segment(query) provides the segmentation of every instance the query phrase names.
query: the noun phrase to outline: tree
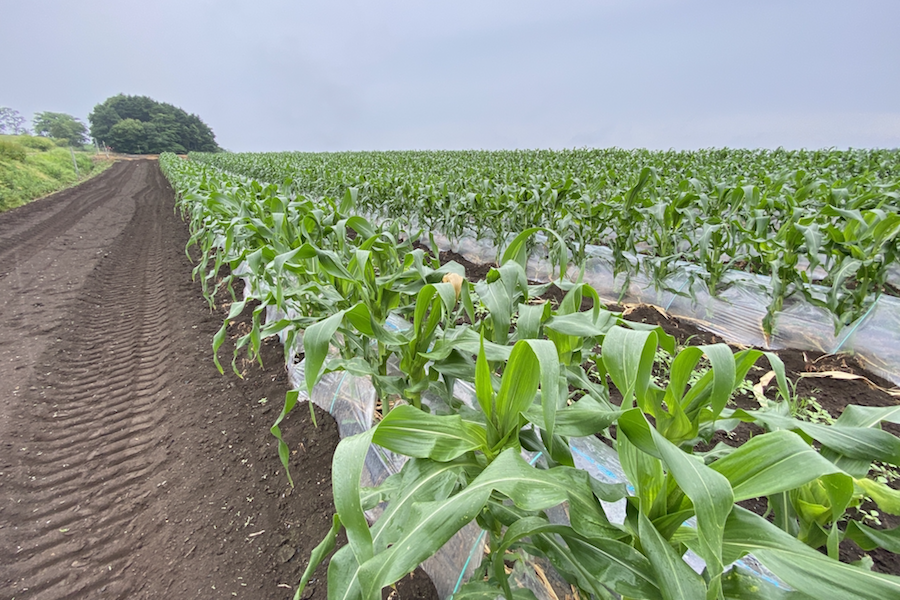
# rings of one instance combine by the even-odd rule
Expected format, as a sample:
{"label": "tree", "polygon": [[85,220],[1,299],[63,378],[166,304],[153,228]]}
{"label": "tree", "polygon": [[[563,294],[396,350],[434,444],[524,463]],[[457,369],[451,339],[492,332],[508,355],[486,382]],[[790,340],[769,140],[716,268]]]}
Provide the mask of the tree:
{"label": "tree", "polygon": [[115,107],[105,103],[95,106],[93,112],[87,117],[92,126],[90,127],[91,137],[97,140],[107,142],[108,133],[114,125],[123,119],[115,109]]}
{"label": "tree", "polygon": [[149,148],[147,144],[147,134],[144,123],[138,120],[129,118],[120,121],[113,126],[108,132],[104,141],[118,152],[133,154],[139,154],[148,152]]}
{"label": "tree", "polygon": [[34,132],[38,135],[46,136],[67,141],[69,145],[76,146],[83,145],[87,140],[87,127],[78,119],[68,114],[44,111],[36,114],[33,121]]}
{"label": "tree", "polygon": [[8,107],[0,107],[0,133],[10,133],[14,135],[26,134],[28,132],[26,127],[24,126],[27,121],[18,111]]}
{"label": "tree", "polygon": [[[117,151],[132,153],[159,153],[167,151],[182,153],[192,151],[215,152],[220,150],[212,130],[198,117],[170,104],[158,102],[148,97],[118,94],[97,105],[89,117],[91,136],[108,144]],[[123,125],[127,121],[134,122]]]}

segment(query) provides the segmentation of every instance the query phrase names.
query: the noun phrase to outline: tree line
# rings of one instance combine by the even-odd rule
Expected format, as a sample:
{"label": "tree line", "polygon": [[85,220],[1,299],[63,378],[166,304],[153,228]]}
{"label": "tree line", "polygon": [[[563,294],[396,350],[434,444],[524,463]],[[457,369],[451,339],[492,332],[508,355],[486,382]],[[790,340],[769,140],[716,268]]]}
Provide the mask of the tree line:
{"label": "tree line", "polygon": [[[157,154],[163,152],[187,153],[191,151],[214,152],[222,150],[216,142],[214,132],[196,115],[187,113],[182,109],[167,103],[162,103],[145,96],[129,96],[120,93],[95,106],[88,118],[90,129],[81,120],[71,115],[47,111],[36,113],[32,122],[34,134],[64,141],[73,146],[83,145],[92,138],[118,152],[132,154]],[[30,133],[26,125],[27,121],[18,111],[7,107],[0,107],[0,132],[18,135]]]}

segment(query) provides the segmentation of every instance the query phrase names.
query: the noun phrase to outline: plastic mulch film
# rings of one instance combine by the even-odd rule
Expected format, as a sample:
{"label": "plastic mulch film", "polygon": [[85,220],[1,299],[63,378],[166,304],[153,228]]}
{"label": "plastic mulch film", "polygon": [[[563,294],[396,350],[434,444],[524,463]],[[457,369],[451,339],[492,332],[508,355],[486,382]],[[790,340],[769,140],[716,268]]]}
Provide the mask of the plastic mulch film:
{"label": "plastic mulch film", "polygon": [[842,351],[849,349],[863,359],[868,370],[900,386],[900,299],[894,297],[882,296],[860,323],[847,328],[846,336],[838,350]]}
{"label": "plastic mulch film", "polygon": [[[861,318],[843,328],[835,336],[833,319],[829,311],[815,306],[798,294],[785,298],[781,312],[777,312],[775,332],[768,339],[761,328],[769,303],[770,278],[734,270],[727,272],[723,278],[725,289],[713,296],[700,278],[690,276],[699,271],[696,264],[677,262],[678,271],[658,286],[641,272],[627,279],[622,273],[614,278],[612,268],[613,256],[610,248],[588,245],[583,280],[596,289],[600,298],[609,303],[652,304],[679,318],[686,319],[732,343],[769,349],[789,348],[827,353],[853,353],[863,360],[870,371],[900,386],[900,298],[882,294]],[[433,237],[441,250],[453,249],[471,262],[481,264],[496,261],[497,249],[490,241],[464,238],[452,242],[441,234]],[[526,271],[530,279],[546,282],[558,277],[548,259],[542,236],[538,234]],[[900,281],[900,266],[891,266],[889,281]],[[570,266],[565,277],[575,281],[581,270]],[[829,288],[813,287],[813,294],[824,297]]]}

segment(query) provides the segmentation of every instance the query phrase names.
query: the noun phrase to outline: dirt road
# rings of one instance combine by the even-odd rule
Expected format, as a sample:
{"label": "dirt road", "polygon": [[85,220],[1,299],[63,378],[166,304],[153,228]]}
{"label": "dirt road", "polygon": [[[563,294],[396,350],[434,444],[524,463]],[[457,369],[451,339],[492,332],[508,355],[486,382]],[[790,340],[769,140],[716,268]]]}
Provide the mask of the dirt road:
{"label": "dirt road", "polygon": [[[287,429],[295,451],[295,491],[287,487],[268,429],[281,407],[286,381],[279,347],[265,345],[265,369],[245,364],[244,379],[217,374],[211,360],[210,341],[222,318],[221,306],[212,312],[189,277],[191,265],[183,253],[188,231],[173,211],[173,195],[155,161],[120,162],[90,182],[0,215],[0,598],[289,598],[310,551],[331,524],[330,461],[337,440],[333,421],[321,414],[317,430],[308,424],[308,410],[298,411]],[[324,583],[315,584],[315,596],[324,598]]]}

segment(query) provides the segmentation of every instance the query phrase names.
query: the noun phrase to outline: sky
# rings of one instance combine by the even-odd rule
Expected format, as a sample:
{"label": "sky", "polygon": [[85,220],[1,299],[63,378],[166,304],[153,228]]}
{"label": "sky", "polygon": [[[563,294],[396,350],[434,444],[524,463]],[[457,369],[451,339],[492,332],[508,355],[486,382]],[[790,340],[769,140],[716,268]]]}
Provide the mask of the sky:
{"label": "sky", "polygon": [[785,148],[900,147],[900,0],[712,0],[509,0],[257,1],[215,0],[0,0],[0,105],[16,109],[29,119],[39,111],[65,112],[85,120],[95,105],[116,94],[145,95],[198,115],[213,129],[220,145],[232,151],[569,148],[596,147],[687,149],[716,147]]}

